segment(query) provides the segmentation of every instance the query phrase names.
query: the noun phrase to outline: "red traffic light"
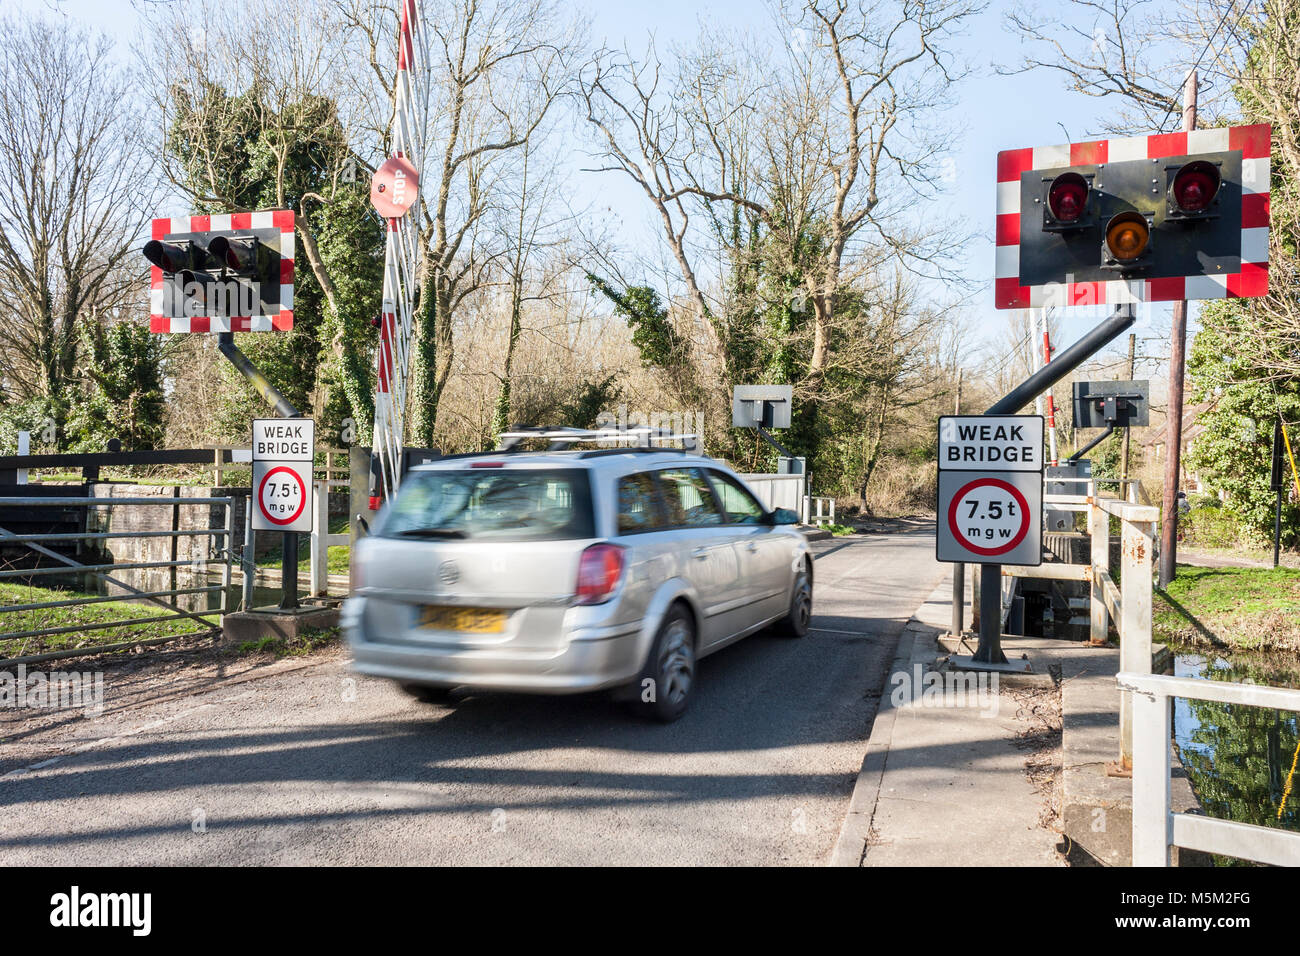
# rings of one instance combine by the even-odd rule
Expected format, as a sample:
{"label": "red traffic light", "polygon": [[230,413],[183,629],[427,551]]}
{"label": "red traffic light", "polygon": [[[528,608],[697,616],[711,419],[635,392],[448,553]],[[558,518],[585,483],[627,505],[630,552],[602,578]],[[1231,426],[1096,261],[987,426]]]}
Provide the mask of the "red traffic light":
{"label": "red traffic light", "polygon": [[1084,216],[1090,189],[1089,185],[1082,175],[1072,172],[1068,172],[1055,177],[1048,190],[1048,205],[1051,216],[1059,222],[1065,224],[1077,223]]}
{"label": "red traffic light", "polygon": [[1221,185],[1221,175],[1217,166],[1207,161],[1199,160],[1184,164],[1175,174],[1170,190],[1171,201],[1181,213],[1203,213],[1210,205],[1218,193]]}
{"label": "red traffic light", "polygon": [[216,236],[208,243],[208,252],[220,266],[239,274],[251,274],[256,268],[257,240],[251,237],[236,237]]}
{"label": "red traffic light", "polygon": [[154,239],[144,245],[142,252],[146,259],[154,266],[169,274],[174,274],[188,268],[191,264],[191,250],[189,241],[167,242]]}

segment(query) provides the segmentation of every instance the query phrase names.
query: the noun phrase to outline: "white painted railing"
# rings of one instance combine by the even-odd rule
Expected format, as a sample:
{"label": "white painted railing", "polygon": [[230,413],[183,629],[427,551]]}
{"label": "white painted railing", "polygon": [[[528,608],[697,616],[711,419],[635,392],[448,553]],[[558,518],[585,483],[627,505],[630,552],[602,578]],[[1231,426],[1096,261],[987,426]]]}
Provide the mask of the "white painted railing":
{"label": "white painted railing", "polygon": [[[1089,582],[1091,589],[1090,614],[1090,644],[1105,645],[1112,619],[1120,638],[1120,669],[1132,673],[1150,674],[1151,662],[1152,557],[1154,532],[1160,513],[1156,507],[1134,503],[1137,495],[1134,484],[1128,485],[1129,500],[1090,495],[1044,495],[1045,504],[1063,510],[1086,512],[1091,545],[1090,564],[1046,563],[1038,567],[1003,567],[1003,575]],[[1133,740],[1132,702],[1129,694],[1120,694],[1120,765],[1126,768],[1132,766]],[[1120,524],[1121,575],[1118,586],[1110,573],[1110,539],[1109,518],[1116,517]]]}
{"label": "white painted railing", "polygon": [[808,495],[804,497],[802,511],[802,520],[805,525],[812,524],[820,525],[824,522],[832,524],[836,524],[836,506],[834,497]]}
{"label": "white painted railing", "polygon": [[350,542],[350,535],[346,533],[329,534],[328,489],[335,487],[349,487],[349,482],[345,480],[318,480],[313,482],[313,502],[314,516],[310,544],[309,562],[310,568],[310,595],[315,596],[325,595],[328,590],[328,546],[347,546]]}
{"label": "white painted railing", "polygon": [[1169,866],[1169,847],[1174,846],[1280,866],[1300,866],[1300,832],[1211,818],[1203,815],[1170,812],[1170,772],[1172,724],[1170,698],[1177,697],[1300,712],[1300,690],[1124,671],[1116,676],[1124,698],[1132,700],[1135,733],[1133,760],[1132,856],[1133,866]]}

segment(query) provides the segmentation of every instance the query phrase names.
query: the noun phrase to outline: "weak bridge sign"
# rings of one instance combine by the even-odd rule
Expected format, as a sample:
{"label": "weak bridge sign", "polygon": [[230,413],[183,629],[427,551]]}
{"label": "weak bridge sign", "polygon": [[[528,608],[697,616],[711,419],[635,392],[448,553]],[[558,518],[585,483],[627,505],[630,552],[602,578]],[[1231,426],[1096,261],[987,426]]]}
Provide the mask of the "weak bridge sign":
{"label": "weak bridge sign", "polygon": [[1042,559],[1042,520],[1044,419],[1040,416],[942,416],[939,421],[938,444],[938,489],[936,513],[936,559],[958,563],[983,563],[1038,566]]}

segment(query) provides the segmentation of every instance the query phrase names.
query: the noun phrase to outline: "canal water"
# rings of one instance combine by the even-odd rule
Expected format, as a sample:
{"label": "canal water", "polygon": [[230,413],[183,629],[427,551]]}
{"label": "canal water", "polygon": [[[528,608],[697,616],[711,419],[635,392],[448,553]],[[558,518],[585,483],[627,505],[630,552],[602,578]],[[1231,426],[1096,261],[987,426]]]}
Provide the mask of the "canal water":
{"label": "canal water", "polygon": [[[1264,826],[1300,831],[1300,715],[1290,712],[1178,698],[1174,700],[1174,735],[1185,768],[1205,813],[1209,816]],[[1289,666],[1240,658],[1227,658],[1198,654],[1180,654],[1175,657],[1175,675],[1202,679],[1300,687],[1300,661]]]}

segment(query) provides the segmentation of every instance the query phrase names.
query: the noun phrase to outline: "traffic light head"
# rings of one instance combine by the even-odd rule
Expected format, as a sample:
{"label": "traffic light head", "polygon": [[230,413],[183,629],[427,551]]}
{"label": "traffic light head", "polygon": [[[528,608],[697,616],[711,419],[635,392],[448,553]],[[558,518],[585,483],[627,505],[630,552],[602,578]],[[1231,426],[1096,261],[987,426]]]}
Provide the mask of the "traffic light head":
{"label": "traffic light head", "polygon": [[1173,175],[1168,191],[1167,218],[1199,218],[1208,216],[1222,186],[1222,179],[1218,164],[1202,160],[1195,160],[1181,166]]}
{"label": "traffic light head", "polygon": [[1103,256],[1105,263],[1122,269],[1131,269],[1137,265],[1150,248],[1150,225],[1145,216],[1137,212],[1127,211],[1113,216],[1106,225]]}
{"label": "traffic light head", "polygon": [[151,330],[156,332],[201,331],[269,331],[293,328],[294,214],[288,210],[236,214],[154,219],[152,237],[141,250],[151,265]]}
{"label": "traffic light head", "polygon": [[186,240],[175,242],[164,242],[153,238],[143,246],[143,254],[150,263],[164,273],[173,274],[179,273],[189,267],[193,260],[191,243]]}
{"label": "traffic light head", "polygon": [[255,276],[258,271],[259,250],[264,248],[253,236],[240,236],[230,237],[223,235],[217,235],[211,239],[208,245],[208,251],[212,258],[221,268],[241,276]]}
{"label": "traffic light head", "polygon": [[1087,178],[1076,172],[1067,172],[1059,175],[1050,181],[1044,206],[1044,229],[1055,230],[1084,228],[1087,224],[1088,202],[1091,186]]}
{"label": "traffic light head", "polygon": [[1259,125],[1004,151],[998,156],[995,298],[998,309],[1254,296],[1267,294],[1270,126]]}

